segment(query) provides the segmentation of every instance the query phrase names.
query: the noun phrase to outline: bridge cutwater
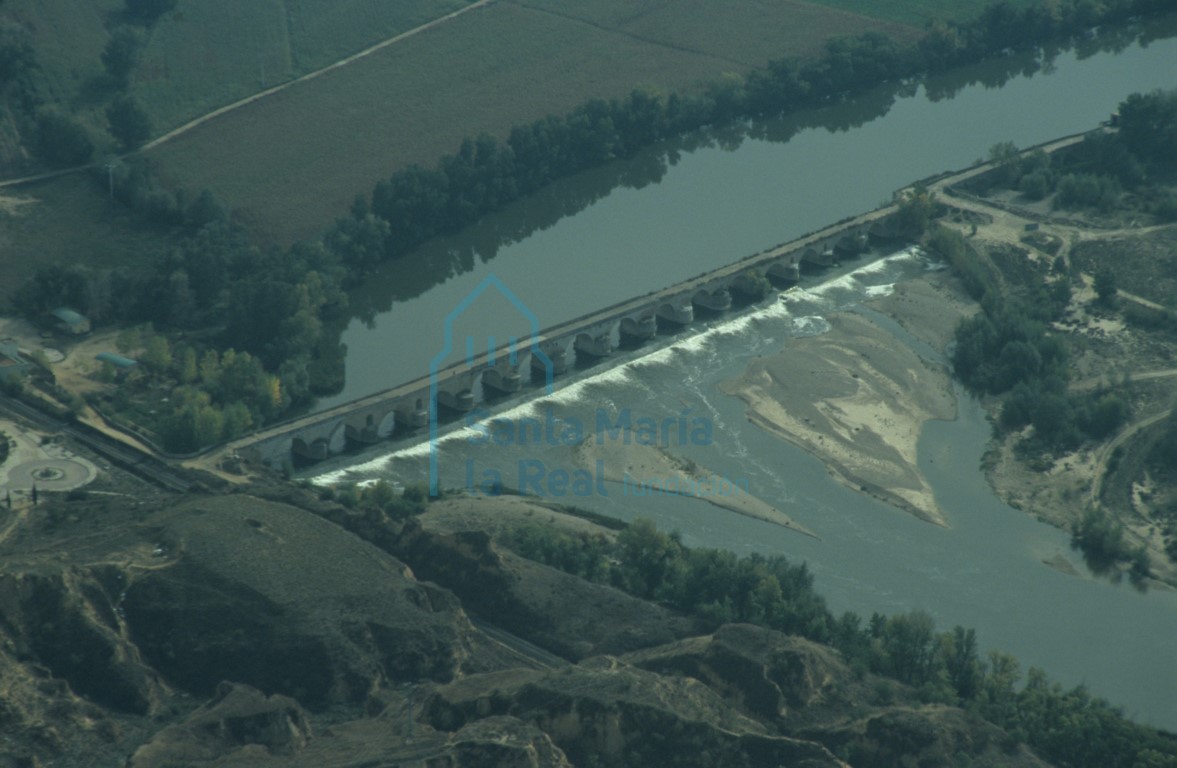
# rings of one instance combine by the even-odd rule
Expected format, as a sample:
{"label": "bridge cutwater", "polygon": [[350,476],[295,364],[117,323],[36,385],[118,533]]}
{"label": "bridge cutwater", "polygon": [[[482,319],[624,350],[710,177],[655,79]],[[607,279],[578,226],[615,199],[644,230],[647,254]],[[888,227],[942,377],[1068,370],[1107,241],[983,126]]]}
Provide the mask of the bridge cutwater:
{"label": "bridge cutwater", "polygon": [[[560,324],[510,346],[506,345],[389,389],[319,412],[282,422],[228,444],[224,450],[280,468],[292,459],[318,461],[343,453],[350,446],[362,446],[424,429],[430,422],[430,407],[438,407],[438,414],[469,412],[481,398],[510,394],[545,384],[548,371],[557,378],[575,367],[593,365],[611,356],[619,346],[639,344],[694,323],[699,316],[726,313],[733,305],[733,294],[757,295],[765,277],[780,285],[798,282],[803,265],[821,269],[835,264],[840,257],[865,253],[870,239],[893,240],[905,238],[895,222],[893,203],[644,296],[631,299]],[[436,404],[431,390],[436,383]]]}

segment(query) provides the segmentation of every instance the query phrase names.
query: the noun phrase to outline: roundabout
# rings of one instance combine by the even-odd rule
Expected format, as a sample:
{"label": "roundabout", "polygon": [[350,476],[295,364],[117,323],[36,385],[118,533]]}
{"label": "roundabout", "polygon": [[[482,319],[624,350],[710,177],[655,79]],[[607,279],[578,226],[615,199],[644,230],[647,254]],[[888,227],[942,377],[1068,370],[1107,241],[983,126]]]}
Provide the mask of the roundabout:
{"label": "roundabout", "polygon": [[71,458],[46,458],[24,462],[9,468],[6,486],[11,491],[30,491],[35,485],[39,491],[69,491],[91,482],[96,477],[96,469],[87,462]]}

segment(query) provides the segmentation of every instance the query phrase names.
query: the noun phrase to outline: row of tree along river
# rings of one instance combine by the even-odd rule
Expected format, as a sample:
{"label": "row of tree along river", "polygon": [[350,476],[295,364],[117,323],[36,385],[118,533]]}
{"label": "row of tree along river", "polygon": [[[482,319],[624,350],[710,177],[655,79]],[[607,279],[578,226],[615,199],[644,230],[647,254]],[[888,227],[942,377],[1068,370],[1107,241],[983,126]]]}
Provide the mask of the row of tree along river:
{"label": "row of tree along river", "polygon": [[[1096,126],[1131,92],[1173,86],[1177,47],[1170,28],[1147,29],[1148,45],[1128,39],[1114,50],[1074,50],[1057,55],[1047,66],[1035,55],[1005,57],[919,86],[891,85],[855,101],[776,121],[701,135],[561,182],[451,238],[437,240],[387,267],[352,298],[361,315],[343,334],[348,349],[346,389],[323,408],[392,386],[424,372],[443,345],[447,317],[473,288],[493,272],[535,313],[542,328],[657,289],[876,206],[911,180],[969,165],[1000,140],[1027,146]],[[920,462],[951,525],[946,529],[925,524],[832,481],[812,457],[747,424],[740,401],[718,393],[715,384],[742,371],[750,356],[775,350],[797,334],[821,332],[823,312],[849,306],[928,266],[912,253],[809,289],[809,298],[684,331],[672,344],[622,355],[610,370],[580,372],[581,381],[538,403],[517,405],[513,415],[541,416],[551,408],[557,417],[593,424],[598,406],[638,409],[658,421],[677,418],[685,407],[708,419],[710,439],[682,448],[683,454],[747,487],[822,537],[820,541],[681,497],[628,493],[618,484],[571,501],[627,520],[642,514],[683,533],[685,542],[786,555],[808,561],[832,607],[865,613],[927,609],[942,626],[976,626],[983,646],[1005,649],[1067,684],[1084,683],[1143,721],[1173,728],[1177,723],[1177,595],[1155,591],[1146,595],[1094,579],[1063,575],[1040,562],[1068,550],[1066,535],[998,502],[978,469],[989,428],[978,406],[961,393],[959,419],[929,424],[921,439]],[[463,486],[471,459],[510,471],[520,461],[541,460],[548,469],[579,466],[571,448],[554,445],[499,446],[492,454],[459,435],[439,447],[444,484]],[[396,445],[338,464],[329,479],[383,477],[407,482],[424,479],[426,448]],[[505,302],[480,304],[468,327],[503,338],[522,332],[517,307]]]}

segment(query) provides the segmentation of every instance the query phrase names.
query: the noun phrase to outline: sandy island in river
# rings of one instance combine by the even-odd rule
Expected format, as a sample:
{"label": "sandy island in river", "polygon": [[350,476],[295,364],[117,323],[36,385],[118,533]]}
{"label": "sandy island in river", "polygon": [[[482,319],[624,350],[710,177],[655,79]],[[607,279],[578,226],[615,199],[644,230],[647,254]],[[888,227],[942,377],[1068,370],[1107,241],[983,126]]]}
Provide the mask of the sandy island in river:
{"label": "sandy island in river", "polygon": [[577,461],[588,470],[598,466],[607,480],[624,485],[627,493],[634,495],[674,495],[699,499],[733,512],[772,523],[817,538],[815,534],[766,502],[749,493],[748,489],[734,484],[692,461],[680,458],[658,445],[643,444],[634,439],[619,438],[600,443],[594,438],[589,438],[577,448]]}
{"label": "sandy island in river", "polygon": [[[917,442],[924,423],[930,419],[954,419],[956,411],[949,373],[944,365],[927,362],[890,332],[864,315],[840,311],[825,317],[832,329],[818,336],[792,339],[778,352],[752,361],[742,376],[722,383],[721,390],[746,402],[749,421],[819,457],[837,479],[938,525],[946,524],[928,482],[917,465]],[[942,351],[959,320],[976,310],[957,290],[954,279],[942,272],[897,284],[894,293],[867,303],[870,307],[895,319],[908,333]]]}

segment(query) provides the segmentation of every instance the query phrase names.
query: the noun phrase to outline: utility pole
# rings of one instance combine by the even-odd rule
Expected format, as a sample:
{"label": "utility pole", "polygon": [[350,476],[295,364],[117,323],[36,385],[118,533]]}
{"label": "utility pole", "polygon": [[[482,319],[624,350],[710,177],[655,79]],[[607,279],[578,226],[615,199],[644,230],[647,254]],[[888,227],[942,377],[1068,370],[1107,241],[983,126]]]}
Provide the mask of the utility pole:
{"label": "utility pole", "polygon": [[409,687],[407,710],[406,714],[408,727],[408,736],[405,743],[412,743],[414,736],[414,727],[415,725],[413,715],[413,701],[416,685],[414,684]]}

